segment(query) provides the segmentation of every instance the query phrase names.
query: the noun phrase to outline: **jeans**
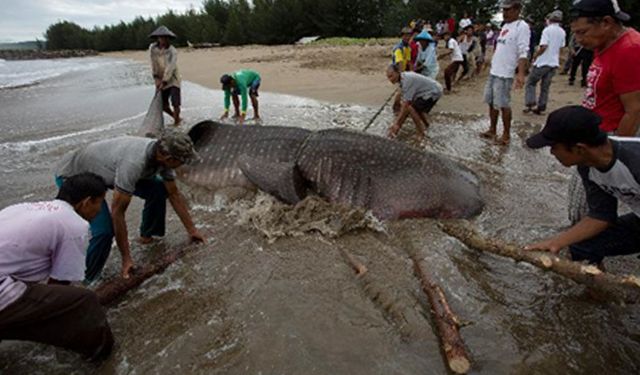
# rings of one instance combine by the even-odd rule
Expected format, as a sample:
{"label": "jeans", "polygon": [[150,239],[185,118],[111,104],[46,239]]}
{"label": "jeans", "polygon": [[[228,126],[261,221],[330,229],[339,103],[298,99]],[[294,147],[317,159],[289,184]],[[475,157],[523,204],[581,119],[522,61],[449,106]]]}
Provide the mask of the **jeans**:
{"label": "jeans", "polygon": [[596,264],[601,262],[605,256],[611,256],[632,254],[640,251],[640,218],[634,214],[630,213],[619,217],[617,221],[603,232],[594,237],[570,246],[570,251],[572,259],[576,261],[587,260],[589,263]]}
{"label": "jeans", "polygon": [[[141,198],[145,201],[142,215],[142,219],[140,229],[140,236],[144,237],[159,236],[164,236],[165,232],[166,203],[167,191],[164,185],[164,181],[159,176],[154,176],[153,178],[140,180],[136,185],[133,195]],[[86,261],[85,281],[90,282],[96,279],[100,274],[109,256],[114,236],[114,232],[111,214],[105,199],[102,204],[101,209],[97,216],[90,222],[91,238],[87,252]],[[56,183],[59,187],[62,183],[62,177],[56,177]]]}
{"label": "jeans", "polygon": [[555,75],[556,69],[555,67],[545,66],[540,67],[534,67],[528,78],[525,89],[525,105],[528,107],[536,106],[536,86],[539,81],[541,82],[540,94],[537,103],[538,110],[545,111],[547,106],[549,91],[553,76]]}

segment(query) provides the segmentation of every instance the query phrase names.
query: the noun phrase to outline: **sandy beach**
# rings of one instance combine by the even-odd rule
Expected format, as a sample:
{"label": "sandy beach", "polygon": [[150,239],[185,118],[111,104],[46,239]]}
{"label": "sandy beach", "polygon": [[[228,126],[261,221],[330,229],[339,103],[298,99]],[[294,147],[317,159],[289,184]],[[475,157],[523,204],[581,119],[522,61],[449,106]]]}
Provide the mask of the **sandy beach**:
{"label": "sandy beach", "polygon": [[[185,228],[172,208],[167,209],[167,234],[148,246],[137,242],[144,200],[135,197],[126,215],[132,255],[137,264],[146,265],[184,249],[186,255],[109,306],[106,314],[118,343],[111,357],[98,367],[69,352],[46,345],[9,340],[0,341],[0,374],[231,374],[332,374],[379,375],[449,374],[428,300],[412,261],[417,258],[446,295],[453,312],[466,324],[459,329],[472,362],[472,374],[640,373],[639,312],[636,305],[619,306],[592,301],[581,285],[514,260],[476,251],[440,230],[439,221],[425,218],[381,222],[363,212],[328,203],[314,196],[296,205],[285,205],[266,193],[248,194],[242,200],[229,199],[235,188],[217,193],[207,187],[180,180],[180,190],[188,201],[194,222],[207,239],[207,244],[190,246]],[[262,73],[261,108],[265,126],[242,126],[256,133],[267,130],[264,144],[248,138],[240,142],[230,141],[218,150],[233,154],[237,148],[270,152],[281,148],[267,124],[317,132],[351,130],[354,137],[382,142],[385,148],[374,153],[386,161],[400,141],[409,149],[430,154],[436,165],[457,165],[479,184],[485,207],[470,223],[485,237],[517,244],[527,244],[560,231],[568,225],[566,207],[569,172],[547,151],[531,151],[524,140],[539,129],[546,117],[522,114],[523,90],[513,92],[514,124],[510,146],[502,147],[477,135],[487,127],[487,111],[482,95],[487,73],[459,84],[435,106],[425,142],[415,143],[413,124],[407,124],[393,142],[383,138],[394,114],[388,105],[369,123],[394,90],[384,74],[395,39],[368,46],[253,46],[179,50],[178,64],[183,78],[183,129],[222,112],[223,96],[218,80],[221,74],[249,67]],[[129,51],[76,59],[2,62],[11,89],[0,89],[0,181],[0,207],[55,196],[54,168],[62,156],[92,142],[129,134],[138,134],[154,92],[146,51]],[[567,85],[566,75],[555,77],[549,110],[580,102],[582,89]],[[607,270],[615,274],[637,274],[638,260],[632,256],[607,260]],[[114,247],[100,282],[118,279],[121,257]],[[450,190],[425,188],[424,197],[446,200]],[[358,154],[358,147],[328,142],[328,150]],[[392,162],[393,178],[403,178],[404,166]],[[355,275],[353,263],[361,263],[368,272]],[[361,159],[351,165],[366,170],[367,160]],[[322,160],[322,152],[309,152],[310,158]]]}
{"label": "sandy beach", "polygon": [[[357,104],[379,108],[386,100],[394,89],[385,76],[385,68],[391,60],[391,52],[396,39],[389,39],[383,44],[361,46],[291,45],[269,46],[252,45],[240,47],[225,47],[202,49],[179,48],[178,66],[183,79],[214,89],[219,88],[218,79],[222,74],[245,68],[256,69],[262,76],[261,90],[271,92],[301,96],[334,103]],[[489,68],[487,67],[481,75],[454,86],[453,93],[442,98],[434,109],[434,112],[473,114],[485,114],[487,110],[482,98],[483,90]],[[578,86],[568,86],[567,77],[557,75],[552,85],[548,109],[552,110],[568,104],[579,104],[584,91]],[[524,90],[513,91],[512,96],[515,121],[543,123],[544,116],[522,114]],[[109,57],[131,59],[145,64],[148,60],[148,51],[127,51],[102,54]],[[440,61],[441,68],[438,80],[443,83],[443,72],[450,60],[446,58]],[[440,54],[444,51],[440,42]]]}

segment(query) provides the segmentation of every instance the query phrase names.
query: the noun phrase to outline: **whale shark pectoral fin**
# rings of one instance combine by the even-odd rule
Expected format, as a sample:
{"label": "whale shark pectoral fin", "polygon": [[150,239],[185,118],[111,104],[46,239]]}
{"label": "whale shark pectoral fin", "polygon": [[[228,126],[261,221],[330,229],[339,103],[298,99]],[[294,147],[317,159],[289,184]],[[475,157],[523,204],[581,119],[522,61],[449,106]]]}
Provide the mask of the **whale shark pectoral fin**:
{"label": "whale shark pectoral fin", "polygon": [[305,181],[295,163],[291,162],[274,162],[261,160],[243,155],[238,158],[240,168],[245,176],[260,189],[273,195],[283,201],[290,204],[294,204],[302,200],[306,195],[306,186]]}

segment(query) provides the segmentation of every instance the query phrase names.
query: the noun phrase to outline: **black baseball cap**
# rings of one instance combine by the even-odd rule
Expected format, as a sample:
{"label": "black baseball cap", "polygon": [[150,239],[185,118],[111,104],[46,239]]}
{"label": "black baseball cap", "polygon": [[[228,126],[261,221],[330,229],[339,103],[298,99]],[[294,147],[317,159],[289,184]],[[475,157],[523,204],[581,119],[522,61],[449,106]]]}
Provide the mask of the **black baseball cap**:
{"label": "black baseball cap", "polygon": [[597,145],[602,143],[608,135],[599,128],[602,121],[601,117],[592,111],[581,106],[566,106],[551,113],[548,117],[545,125],[541,132],[532,136],[526,140],[527,146],[534,149],[550,146],[557,143],[565,143],[569,144],[584,143],[590,145]]}
{"label": "black baseball cap", "polygon": [[626,13],[621,10],[617,0],[580,0],[574,3],[570,11],[570,16],[575,19],[581,17],[598,17],[611,16],[621,21],[629,21],[631,17]]}

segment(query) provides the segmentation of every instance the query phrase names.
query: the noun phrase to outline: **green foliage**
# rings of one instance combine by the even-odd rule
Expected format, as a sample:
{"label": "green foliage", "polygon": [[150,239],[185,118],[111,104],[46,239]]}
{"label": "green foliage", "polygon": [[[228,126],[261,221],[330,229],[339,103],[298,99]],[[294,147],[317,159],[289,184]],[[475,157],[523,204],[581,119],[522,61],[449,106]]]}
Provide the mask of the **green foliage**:
{"label": "green foliage", "polygon": [[[131,21],[87,30],[71,22],[63,21],[50,25],[45,34],[47,49],[79,49],[92,48],[101,51],[110,51],[128,49],[146,49],[151,41],[148,36],[158,25],[165,25],[177,35],[173,45],[185,46],[188,41],[194,43],[218,43],[230,45],[291,43],[304,36],[318,35],[324,38],[336,37],[359,38],[397,37],[401,28],[413,19],[424,19],[433,22],[453,16],[458,22],[465,13],[479,22],[488,22],[499,9],[499,0],[289,0],[203,0],[200,10],[191,9],[182,14],[170,10],[155,19],[138,17]],[[525,0],[524,15],[533,17],[540,32],[544,24],[544,17],[555,9],[560,9],[567,14],[573,0]],[[620,6],[633,16],[631,26],[639,26],[640,9],[637,5],[637,0],[619,0]],[[328,39],[333,43],[352,43],[353,39]]]}

